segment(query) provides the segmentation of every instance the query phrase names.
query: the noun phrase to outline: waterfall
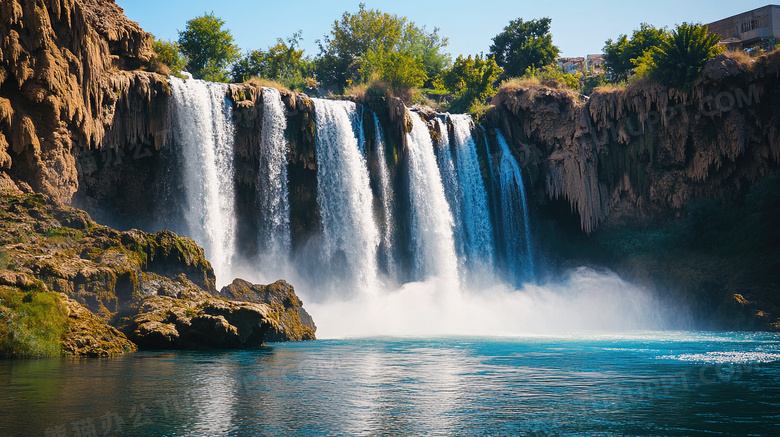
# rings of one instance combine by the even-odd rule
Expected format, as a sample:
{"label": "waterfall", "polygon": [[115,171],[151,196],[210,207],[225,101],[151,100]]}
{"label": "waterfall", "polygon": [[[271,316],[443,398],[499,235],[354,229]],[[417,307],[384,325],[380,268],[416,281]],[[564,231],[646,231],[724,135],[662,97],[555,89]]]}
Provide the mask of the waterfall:
{"label": "waterfall", "polygon": [[461,205],[462,193],[461,191],[454,159],[452,153],[447,122],[441,118],[437,117],[435,121],[439,124],[440,136],[437,144],[436,153],[436,157],[447,202],[453,215],[454,226],[453,229],[453,235],[456,251],[460,259],[466,256],[465,239],[464,230],[462,222],[462,210]]}
{"label": "waterfall", "polygon": [[[321,236],[306,243],[312,256],[296,254],[298,260],[317,266],[307,275],[354,290],[378,290],[378,271],[386,272],[391,280],[406,277],[421,281],[433,277],[457,281],[468,278],[468,272],[490,271],[498,258],[517,284],[534,280],[534,260],[525,189],[520,169],[501,133],[497,132],[499,149],[490,167],[495,170],[494,195],[490,203],[481,170],[470,116],[445,114],[434,119],[441,133],[435,146],[426,123],[412,111],[413,128],[406,136],[405,175],[391,175],[384,134],[378,116],[372,112],[375,139],[366,141],[363,123],[370,116],[351,102],[314,99],[315,112],[316,178]],[[232,109],[225,96],[227,85],[171,78],[174,144],[182,154],[184,232],[204,247],[221,284],[229,281],[237,248]],[[278,269],[291,261],[291,229],[285,106],[277,89],[262,88],[263,118],[257,179],[258,219],[258,254],[264,269]],[[394,217],[397,211],[394,177],[403,177],[408,191],[408,217]],[[411,272],[399,271],[401,260],[411,260]],[[375,177],[372,182],[367,163],[370,158]],[[401,235],[403,246],[394,240]]]}
{"label": "waterfall", "polygon": [[411,233],[413,255],[419,280],[432,275],[446,280],[457,281],[458,275],[457,261],[453,236],[454,219],[446,199],[440,174],[433,151],[433,145],[427,126],[416,113],[412,112],[413,128],[407,136],[407,146],[410,196],[411,206]]}
{"label": "waterfall", "polygon": [[503,227],[503,236],[509,272],[514,278],[515,282],[526,281],[535,282],[534,258],[525,189],[519,165],[511,153],[507,143],[500,131],[496,129],[497,139],[500,151],[498,170],[501,196],[501,207]]}
{"label": "waterfall", "polygon": [[330,264],[332,273],[338,272],[338,259],[343,258],[344,274],[352,276],[358,286],[372,290],[376,288],[377,249],[380,241],[379,232],[373,218],[373,204],[366,162],[358,147],[358,142],[352,123],[357,113],[353,102],[313,99],[315,106],[318,200],[323,231],[324,245],[323,249],[326,262]]}
{"label": "waterfall", "polygon": [[211,262],[219,285],[231,281],[231,266],[235,248],[236,221],[235,216],[234,168],[232,108],[226,97],[226,85],[191,79],[186,80],[171,78],[171,92],[174,142],[182,149],[183,169],[186,233],[204,248],[206,256]]}
{"label": "waterfall", "polygon": [[263,116],[261,149],[260,154],[260,168],[258,174],[258,196],[260,203],[260,221],[258,233],[258,246],[260,250],[261,259],[268,255],[273,259],[286,259],[289,253],[291,245],[290,224],[290,212],[287,169],[287,143],[285,137],[286,122],[285,110],[279,91],[274,88],[264,87],[262,93],[264,109]]}
{"label": "waterfall", "polygon": [[372,113],[374,122],[375,132],[375,137],[376,158],[378,162],[379,184],[379,192],[382,209],[383,226],[381,238],[381,247],[385,260],[387,273],[392,278],[397,278],[397,267],[395,261],[395,254],[393,248],[393,232],[394,228],[393,211],[393,193],[387,161],[384,148],[385,148],[383,133],[378,117]]}
{"label": "waterfall", "polygon": [[358,148],[363,156],[366,157],[365,144],[365,135],[363,127],[363,115],[365,108],[363,104],[359,107],[361,108],[360,113],[353,111],[351,118],[353,122],[353,129],[355,132],[357,140]]}
{"label": "waterfall", "polygon": [[487,195],[477,155],[476,146],[471,133],[471,116],[458,114],[450,116],[453,126],[456,156],[458,180],[461,194],[460,211],[464,237],[465,254],[471,265],[480,264],[489,269],[492,265],[492,258],[494,254],[491,219],[489,211]]}

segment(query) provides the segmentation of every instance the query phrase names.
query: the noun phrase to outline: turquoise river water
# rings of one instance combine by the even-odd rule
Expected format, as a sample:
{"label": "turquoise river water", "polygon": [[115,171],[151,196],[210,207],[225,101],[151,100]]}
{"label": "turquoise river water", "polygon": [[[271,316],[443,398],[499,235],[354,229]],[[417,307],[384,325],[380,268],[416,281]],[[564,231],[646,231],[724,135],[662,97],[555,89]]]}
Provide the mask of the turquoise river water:
{"label": "turquoise river water", "polygon": [[292,434],[313,435],[780,435],[780,335],[764,333],[637,332],[625,334],[584,334],[514,337],[370,338],[274,344],[259,349],[235,351],[145,352],[109,359],[61,359],[0,362],[0,435],[6,436],[250,436]]}

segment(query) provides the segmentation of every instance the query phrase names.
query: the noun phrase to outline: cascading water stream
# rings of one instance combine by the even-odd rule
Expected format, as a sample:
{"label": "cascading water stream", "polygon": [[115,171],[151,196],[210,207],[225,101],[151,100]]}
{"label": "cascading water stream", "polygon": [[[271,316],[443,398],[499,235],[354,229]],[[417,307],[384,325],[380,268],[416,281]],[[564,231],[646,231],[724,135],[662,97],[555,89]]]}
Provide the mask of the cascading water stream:
{"label": "cascading water stream", "polygon": [[382,216],[384,224],[381,237],[381,246],[385,260],[386,268],[388,275],[393,279],[397,277],[397,266],[395,260],[393,237],[394,222],[393,217],[393,193],[388,166],[384,148],[385,148],[383,132],[378,118],[375,113],[372,113],[374,122],[375,136],[376,158],[378,162],[379,184],[379,192],[382,209]]}
{"label": "cascading water stream", "polygon": [[363,156],[366,157],[365,144],[365,133],[363,127],[363,117],[365,108],[362,104],[360,107],[361,109],[359,114],[356,110],[352,115],[351,118],[353,121],[353,129],[355,133],[357,140],[358,148]]}
{"label": "cascading water stream", "polygon": [[332,265],[337,264],[334,257],[343,256],[346,271],[342,273],[351,277],[362,290],[376,290],[377,260],[377,250],[380,240],[379,232],[373,217],[372,198],[366,161],[360,151],[352,123],[355,118],[356,108],[353,102],[313,99],[315,105],[318,200],[323,229],[324,245],[323,249],[326,262]]}
{"label": "cascading water stream", "polygon": [[170,78],[174,135],[174,140],[181,150],[183,159],[183,180],[185,188],[185,220],[187,229],[185,233],[202,246],[215,271],[218,286],[232,279],[232,261],[235,251],[235,238],[236,232],[233,151],[234,136],[232,118],[232,107],[226,98],[226,85],[199,80]]}
{"label": "cascading water stream", "polygon": [[492,235],[493,231],[489,212],[487,195],[477,155],[476,146],[471,133],[471,116],[458,114],[450,116],[453,126],[456,153],[457,173],[461,196],[461,208],[463,232],[465,236],[465,255],[472,266],[479,264],[488,270],[492,270],[492,262],[494,251]]}
{"label": "cascading water stream", "polygon": [[507,143],[501,132],[497,128],[496,132],[500,153],[498,169],[501,197],[501,207],[503,226],[503,236],[509,272],[514,278],[516,282],[535,282],[534,258],[525,189],[519,165],[511,153]]}
{"label": "cascading water stream", "polygon": [[440,136],[437,142],[436,155],[437,162],[446,199],[452,213],[454,222],[453,233],[454,242],[459,259],[463,259],[466,254],[464,228],[462,224],[462,213],[461,202],[462,196],[455,163],[450,145],[449,131],[446,120],[437,116],[436,121],[439,127]]}
{"label": "cascading water stream", "polygon": [[258,232],[258,245],[262,262],[267,263],[269,258],[276,260],[286,259],[290,251],[291,244],[290,223],[290,212],[287,167],[287,143],[285,137],[285,131],[287,124],[284,105],[279,91],[274,88],[264,87],[262,94],[264,106],[260,158],[260,170],[258,174],[258,195],[260,202],[260,222]]}
{"label": "cascading water stream", "polygon": [[458,264],[453,235],[454,220],[445,195],[440,174],[433,151],[433,145],[427,126],[416,113],[412,112],[413,128],[407,136],[407,147],[411,212],[411,234],[416,273],[419,279],[435,276],[445,281],[458,281]]}

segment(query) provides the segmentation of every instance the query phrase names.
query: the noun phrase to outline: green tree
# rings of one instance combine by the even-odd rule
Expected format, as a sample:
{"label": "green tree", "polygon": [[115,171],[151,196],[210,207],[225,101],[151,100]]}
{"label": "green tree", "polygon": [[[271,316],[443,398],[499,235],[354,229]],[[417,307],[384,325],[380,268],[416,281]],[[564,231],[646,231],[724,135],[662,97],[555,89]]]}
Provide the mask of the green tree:
{"label": "green tree", "polygon": [[701,24],[683,23],[670,32],[666,33],[660,45],[647,50],[644,54],[634,61],[636,74],[641,77],[652,77],[667,86],[683,89],[687,89],[698,76],[707,60],[724,51],[723,47],[717,45],[720,40],[718,35],[708,33],[708,26]]}
{"label": "green tree", "polygon": [[211,13],[188,20],[185,31],[179,31],[178,44],[181,50],[188,58],[187,69],[195,78],[225,82],[228,80],[226,68],[240,57],[239,49],[235,44],[232,36],[229,30],[223,28],[225,22]]}
{"label": "green tree", "polygon": [[153,67],[158,70],[160,69],[159,65],[164,65],[171,71],[167,74],[172,74],[178,77],[183,77],[181,71],[185,70],[186,59],[182,54],[176,42],[166,41],[159,39],[155,39],[153,42],[153,48],[155,55],[152,61]]}
{"label": "green tree", "polygon": [[664,29],[658,29],[646,23],[642,23],[639,29],[635,30],[630,39],[625,35],[620,35],[616,41],[609,39],[605,42],[604,52],[605,65],[615,76],[613,80],[618,80],[625,79],[630,71],[634,68],[633,60],[642,56],[647,50],[660,45],[664,38],[665,33]]}
{"label": "green tree", "polygon": [[305,77],[311,76],[311,62],[303,56],[303,49],[298,49],[301,39],[301,30],[285,40],[279,38],[274,46],[269,47],[267,51],[255,50],[249,53],[235,63],[231,73],[233,81],[242,82],[253,77],[260,77],[277,81],[293,89],[301,88]]}
{"label": "green tree", "polygon": [[536,19],[524,22],[522,18],[518,18],[505,27],[503,31],[493,38],[493,43],[490,48],[490,54],[494,55],[496,63],[504,69],[507,75],[517,77],[522,76],[529,67],[539,68],[553,63],[560,53],[559,49],[552,44],[552,36],[549,32],[551,19],[547,18]]}
{"label": "green tree", "polygon": [[493,85],[503,71],[497,64],[493,57],[484,57],[477,55],[473,59],[470,55],[466,58],[459,56],[451,68],[443,70],[435,82],[436,88],[445,90],[454,94],[455,98],[449,109],[456,112],[470,112],[476,106],[495,93],[496,89]]}
{"label": "green tree", "polygon": [[399,95],[407,95],[410,89],[422,86],[427,79],[426,68],[420,57],[416,57],[410,50],[389,52],[369,50],[360,61],[360,69],[361,77],[365,83],[376,79],[385,81]]}
{"label": "green tree", "polygon": [[425,73],[427,77],[426,84],[432,86],[433,79],[446,67],[450,65],[451,61],[450,55],[442,50],[448,45],[448,38],[442,37],[439,34],[440,29],[436,27],[429,34],[424,25],[422,28],[412,25],[406,27],[402,40],[399,47],[399,51],[407,51],[417,59],[425,68]]}
{"label": "green tree", "polygon": [[317,70],[323,82],[340,87],[351,84],[359,79],[359,60],[370,50],[388,53],[400,42],[407,19],[393,14],[384,13],[378,10],[369,10],[365,8],[365,4],[361,3],[357,13],[344,12],[340,21],[336,20],[329,35],[325,35],[323,40],[317,40],[320,50],[320,57]]}
{"label": "green tree", "polygon": [[[415,80],[404,80],[401,82],[417,82],[418,74],[417,67],[422,65],[426,78],[435,76],[449,61],[449,55],[441,51],[449,42],[438,34],[439,30],[435,27],[433,33],[417,26],[406,18],[372,9],[366,9],[362,2],[357,13],[345,12],[340,20],[335,21],[330,34],[318,41],[320,53],[315,62],[319,78],[328,85],[340,88],[380,74],[389,82],[397,82],[398,77],[406,76]],[[408,73],[400,72],[393,72],[394,78],[386,76],[391,71],[383,67],[385,60],[392,58],[404,61],[405,66],[414,66],[414,71]],[[414,57],[414,62],[407,58]]]}

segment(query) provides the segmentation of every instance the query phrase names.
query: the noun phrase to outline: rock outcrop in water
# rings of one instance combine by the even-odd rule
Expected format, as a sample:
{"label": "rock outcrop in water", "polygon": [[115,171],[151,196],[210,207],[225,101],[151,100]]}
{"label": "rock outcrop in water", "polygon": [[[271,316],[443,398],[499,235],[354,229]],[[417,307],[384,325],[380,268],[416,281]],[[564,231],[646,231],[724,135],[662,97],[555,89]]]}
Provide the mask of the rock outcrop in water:
{"label": "rock outcrop in water", "polygon": [[129,338],[144,349],[183,349],[212,348],[233,348],[259,346],[264,340],[275,341],[279,340],[267,338],[270,330],[275,328],[280,324],[273,316],[269,307],[265,305],[245,302],[229,302],[203,292],[188,290],[177,298],[169,296],[155,296],[144,300],[137,316],[132,317],[122,328]]}
{"label": "rock outcrop in water", "polygon": [[267,337],[267,341],[292,341],[311,340],[315,339],[316,326],[311,317],[303,307],[303,302],[297,297],[292,286],[285,281],[281,280],[268,285],[253,284],[241,279],[235,279],[231,284],[224,287],[220,290],[219,295],[232,301],[238,301],[267,304],[273,313],[273,318],[279,321],[278,325],[272,327]]}
{"label": "rock outcrop in water", "polygon": [[[27,337],[25,316],[18,305],[27,302],[31,304],[45,298],[52,302],[43,309],[52,313],[47,318],[53,325],[49,333],[65,353],[73,355],[108,356],[141,348],[249,347],[259,345],[266,341],[313,339],[315,328],[291,286],[281,282],[269,286],[247,285],[255,293],[241,300],[237,288],[229,301],[215,290],[214,273],[202,250],[191,240],[166,231],[150,234],[135,230],[120,232],[94,223],[85,212],[54,203],[43,194],[25,194],[4,190],[0,202],[0,289],[9,301],[0,304],[0,343],[8,342],[18,349],[36,339]],[[17,295],[23,302],[12,303]]]}

